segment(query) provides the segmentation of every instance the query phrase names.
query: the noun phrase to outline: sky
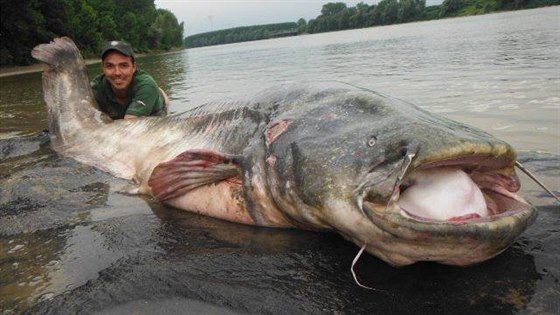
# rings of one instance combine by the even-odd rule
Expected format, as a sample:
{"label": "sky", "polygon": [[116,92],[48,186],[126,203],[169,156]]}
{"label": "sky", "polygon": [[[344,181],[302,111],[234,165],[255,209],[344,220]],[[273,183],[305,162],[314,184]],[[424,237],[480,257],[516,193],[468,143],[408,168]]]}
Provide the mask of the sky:
{"label": "sky", "polygon": [[[184,22],[184,35],[186,36],[211,31],[235,27],[287,22],[297,22],[300,17],[308,21],[319,16],[323,5],[330,2],[344,2],[349,7],[353,7],[358,3],[363,2],[370,5],[379,2],[378,0],[345,1],[339,0],[223,0],[155,0],[155,4],[158,9],[166,9],[172,12],[177,18],[179,22]],[[441,0],[427,0],[428,5],[441,3]]]}

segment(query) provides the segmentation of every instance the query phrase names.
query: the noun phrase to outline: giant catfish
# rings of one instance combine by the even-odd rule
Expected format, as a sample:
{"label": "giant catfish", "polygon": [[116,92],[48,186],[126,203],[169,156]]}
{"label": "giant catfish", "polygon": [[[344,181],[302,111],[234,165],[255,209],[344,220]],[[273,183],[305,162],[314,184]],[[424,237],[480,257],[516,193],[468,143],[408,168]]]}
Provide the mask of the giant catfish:
{"label": "giant catfish", "polygon": [[408,103],[365,89],[338,83],[280,87],[257,94],[245,103],[235,102],[202,105],[197,109],[179,115],[112,121],[98,110],[90,89],[85,65],[79,51],[71,39],[63,37],[33,48],[32,56],[50,65],[43,75],[44,98],[48,106],[48,120],[52,147],[60,154],[134,182],[138,193],[151,195],[160,201],[174,207],[230,221],[259,226],[335,231],[365,250],[392,265],[401,266],[420,261],[432,261],[454,265],[468,265],[486,260],[502,252],[536,219],[536,210],[517,194],[520,184],[514,169],[517,154],[510,145],[481,130],[435,115]]}

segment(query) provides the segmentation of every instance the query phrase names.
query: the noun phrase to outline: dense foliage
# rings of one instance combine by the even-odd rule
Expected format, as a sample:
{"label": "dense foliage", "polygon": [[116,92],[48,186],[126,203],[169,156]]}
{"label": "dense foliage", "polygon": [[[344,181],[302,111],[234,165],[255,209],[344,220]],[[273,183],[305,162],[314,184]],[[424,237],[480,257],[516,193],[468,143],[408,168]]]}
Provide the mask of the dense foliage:
{"label": "dense foliage", "polygon": [[312,33],[367,27],[377,25],[383,25],[408,22],[412,21],[419,20],[425,7],[425,0],[382,0],[376,5],[368,5],[362,2],[355,6],[349,8],[343,3],[329,3],[324,5],[319,16],[315,19],[309,20],[307,28],[307,32]]}
{"label": "dense foliage", "polygon": [[84,56],[89,57],[99,53],[106,41],[117,39],[127,41],[139,52],[144,52],[150,50],[167,50],[173,47],[182,46],[183,28],[183,23],[179,24],[174,14],[166,10],[156,8],[153,0],[0,0],[0,65],[23,65],[33,62],[29,52],[36,44],[48,42],[57,36],[69,36],[74,40]]}
{"label": "dense foliage", "polygon": [[265,39],[289,35],[296,35],[298,32],[298,23],[279,23],[277,24],[271,24],[255,26],[240,27],[229,29],[210,32],[193,35],[186,38],[184,42],[186,47],[190,48],[223,44],[248,41]]}
{"label": "dense foliage", "polygon": [[523,9],[540,7],[560,4],[560,0],[444,0],[439,11],[439,17],[450,17],[483,14],[496,11],[502,11]]}
{"label": "dense foliage", "polygon": [[530,8],[560,4],[560,0],[446,0],[440,5],[425,7],[426,0],[382,0],[375,4],[369,5],[363,2],[359,3],[354,7],[349,7],[343,2],[328,3],[323,6],[319,16],[306,22],[303,18],[294,23],[286,23],[237,28],[199,34],[185,38],[185,47],[194,47],[223,44],[241,41],[273,38],[276,34],[293,35],[305,33],[316,33],[341,30],[410,22],[422,20],[429,20],[449,17],[489,13],[490,12]]}

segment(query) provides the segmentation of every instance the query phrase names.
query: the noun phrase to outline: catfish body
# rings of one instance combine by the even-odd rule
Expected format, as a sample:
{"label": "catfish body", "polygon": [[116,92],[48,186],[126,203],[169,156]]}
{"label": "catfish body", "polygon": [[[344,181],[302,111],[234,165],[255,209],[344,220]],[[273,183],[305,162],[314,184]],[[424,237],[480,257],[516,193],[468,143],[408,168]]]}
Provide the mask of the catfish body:
{"label": "catfish body", "polygon": [[112,121],[97,109],[88,85],[85,66],[77,48],[69,38],[57,38],[52,43],[37,46],[31,54],[50,65],[42,79],[54,149],[61,154],[133,181],[138,185],[137,192],[150,195],[171,206],[235,222],[270,227],[294,227],[316,230],[333,230],[390,264],[405,265],[424,260],[459,265],[476,263],[499,254],[535,219],[536,210],[516,194],[520,185],[513,168],[516,156],[511,146],[483,131],[427,112],[411,104],[365,89],[338,83],[283,86],[256,94],[246,101],[205,104],[181,115]]}

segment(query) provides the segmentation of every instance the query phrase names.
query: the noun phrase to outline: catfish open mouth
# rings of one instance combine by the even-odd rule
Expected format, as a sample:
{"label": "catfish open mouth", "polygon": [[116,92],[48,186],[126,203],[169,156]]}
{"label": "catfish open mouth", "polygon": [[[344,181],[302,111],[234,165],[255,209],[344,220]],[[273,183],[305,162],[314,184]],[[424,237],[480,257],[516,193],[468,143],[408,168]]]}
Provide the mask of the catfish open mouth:
{"label": "catfish open mouth", "polygon": [[466,266],[486,260],[497,255],[507,248],[535,219],[537,214],[537,210],[515,193],[521,188],[513,168],[514,158],[503,159],[488,155],[478,155],[418,164],[403,177],[406,171],[406,160],[402,163],[401,176],[390,176],[397,181],[392,187],[392,194],[387,201],[380,202],[379,193],[363,192],[363,199],[358,199],[358,205],[374,226],[383,232],[382,242],[379,238],[370,239],[357,237],[356,243],[362,245],[362,249],[374,254],[394,266],[404,266],[420,261],[432,261],[452,265]]}
{"label": "catfish open mouth", "polygon": [[[442,160],[435,162],[424,163],[409,173],[394,190],[394,194],[391,200],[396,201],[400,215],[405,218],[426,223],[440,223],[461,224],[492,221],[498,218],[510,216],[520,212],[531,210],[532,206],[516,193],[520,188],[520,182],[513,170],[512,159],[498,158],[490,156],[469,156],[460,158]],[[364,199],[366,205],[377,212],[385,210]]]}
{"label": "catfish open mouth", "polygon": [[429,163],[425,164],[411,172],[402,182],[397,190],[400,195],[397,202],[403,216],[423,221],[459,223],[492,221],[496,217],[508,216],[532,208],[527,202],[516,193],[520,188],[519,180],[513,171],[513,167],[508,160],[492,157],[471,156],[462,158]]}

